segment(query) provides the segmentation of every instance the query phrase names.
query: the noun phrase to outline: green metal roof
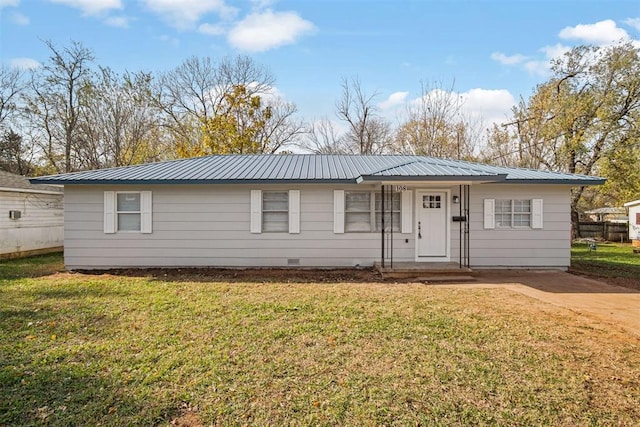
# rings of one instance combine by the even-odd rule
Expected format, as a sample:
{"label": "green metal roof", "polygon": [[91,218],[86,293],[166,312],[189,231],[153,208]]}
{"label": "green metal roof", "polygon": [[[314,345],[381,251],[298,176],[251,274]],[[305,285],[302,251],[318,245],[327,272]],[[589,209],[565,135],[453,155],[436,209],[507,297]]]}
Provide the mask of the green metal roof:
{"label": "green metal roof", "polygon": [[582,185],[595,185],[604,183],[604,178],[581,175],[527,169],[499,167],[463,161],[422,156],[394,155],[344,155],[274,154],[270,155],[217,155],[106,169],[70,173],[34,178],[29,181],[36,184],[234,184],[321,183],[356,183],[364,181],[467,181],[525,183],[548,183]]}

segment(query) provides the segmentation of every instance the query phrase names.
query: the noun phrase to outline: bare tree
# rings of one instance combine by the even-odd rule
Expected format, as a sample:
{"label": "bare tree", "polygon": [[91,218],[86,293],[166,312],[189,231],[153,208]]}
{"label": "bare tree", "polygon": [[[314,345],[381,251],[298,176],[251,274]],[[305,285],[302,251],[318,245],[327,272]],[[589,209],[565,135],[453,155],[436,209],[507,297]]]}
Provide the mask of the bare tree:
{"label": "bare tree", "polygon": [[78,146],[79,158],[82,168],[95,168],[121,166],[157,160],[160,149],[155,142],[150,140],[150,134],[157,125],[158,114],[152,98],[152,75],[144,72],[134,73],[125,72],[122,77],[108,68],[101,68],[99,78],[91,88],[86,100],[86,104],[80,124],[80,134]]}
{"label": "bare tree", "polygon": [[399,127],[396,136],[396,150],[404,153],[439,157],[462,158],[473,158],[474,142],[477,137],[477,130],[463,111],[463,98],[456,93],[453,81],[450,87],[444,88],[441,83],[428,86],[422,85],[420,98],[407,106],[408,120]]}
{"label": "bare tree", "polygon": [[340,98],[336,103],[336,113],[339,119],[347,123],[348,127],[345,137],[346,144],[360,154],[379,154],[387,151],[392,141],[392,133],[390,123],[380,116],[375,101],[378,95],[376,92],[369,94],[365,93],[358,78],[349,80],[345,78],[342,82],[342,93]]}
{"label": "bare tree", "polygon": [[18,102],[21,95],[23,93],[27,86],[24,80],[24,72],[16,68],[11,68],[4,65],[0,67],[0,130],[7,128],[7,121],[18,111]]}
{"label": "bare tree", "polygon": [[325,117],[311,124],[305,134],[305,138],[300,142],[299,147],[314,154],[343,154],[352,153],[349,150],[345,141],[344,135],[340,134],[331,121]]}
{"label": "bare tree", "polygon": [[78,127],[84,104],[84,97],[89,87],[92,74],[91,65],[94,59],[92,51],[86,48],[81,43],[73,42],[70,47],[59,48],[49,41],[44,42],[51,52],[51,56],[41,69],[32,74],[31,88],[33,93],[27,101],[27,111],[32,126],[41,129],[45,134],[42,148],[48,160],[57,172],[69,172],[78,166],[74,151],[78,140]]}

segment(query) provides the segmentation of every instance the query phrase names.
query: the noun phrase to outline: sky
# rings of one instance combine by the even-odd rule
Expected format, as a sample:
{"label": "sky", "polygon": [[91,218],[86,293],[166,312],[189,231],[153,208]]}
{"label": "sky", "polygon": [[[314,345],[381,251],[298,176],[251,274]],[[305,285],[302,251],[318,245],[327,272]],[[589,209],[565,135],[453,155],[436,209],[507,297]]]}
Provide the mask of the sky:
{"label": "sky", "polygon": [[457,1],[349,0],[245,0],[0,0],[0,60],[3,65],[30,68],[39,67],[50,55],[43,41],[49,40],[61,48],[77,40],[95,53],[97,63],[117,70],[163,72],[175,67],[190,56],[220,58],[242,54],[269,68],[276,78],[274,92],[286,100],[296,104],[301,118],[312,121],[325,117],[335,121],[335,103],[340,94],[342,79],[358,77],[365,92],[377,94],[375,101],[380,113],[392,121],[401,120],[407,105],[420,97],[422,88],[453,87],[468,114],[487,123],[505,121],[512,106],[521,98],[530,96],[536,85],[550,78],[549,61],[579,44],[607,45],[620,40],[630,40],[640,46],[640,1],[590,0],[577,1],[551,0],[544,1],[498,0]]}

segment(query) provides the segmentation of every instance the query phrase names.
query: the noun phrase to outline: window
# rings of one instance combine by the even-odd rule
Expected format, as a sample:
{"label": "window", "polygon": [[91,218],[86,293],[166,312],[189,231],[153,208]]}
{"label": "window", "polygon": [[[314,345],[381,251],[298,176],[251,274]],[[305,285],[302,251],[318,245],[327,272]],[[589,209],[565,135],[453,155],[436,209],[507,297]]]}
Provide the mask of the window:
{"label": "window", "polygon": [[262,191],[262,232],[289,232],[289,195],[288,191]]}
{"label": "window", "polygon": [[531,227],[531,217],[532,213],[531,208],[531,200],[495,200],[495,223],[497,227]]}
{"label": "window", "polygon": [[[360,232],[381,231],[382,227],[382,194],[375,192],[345,192],[345,232]],[[394,193],[392,197],[391,206],[389,206],[390,200],[385,199],[385,211],[384,218],[387,225],[391,222],[389,210],[391,208],[393,215],[393,231],[399,231],[401,219],[401,193]]]}
{"label": "window", "polygon": [[112,234],[118,232],[138,232],[144,234],[152,234],[152,211],[153,207],[151,191],[130,191],[126,192],[104,191],[104,234]]}
{"label": "window", "polygon": [[117,203],[116,207],[117,221],[117,231],[141,231],[141,200],[140,193],[117,193]]}

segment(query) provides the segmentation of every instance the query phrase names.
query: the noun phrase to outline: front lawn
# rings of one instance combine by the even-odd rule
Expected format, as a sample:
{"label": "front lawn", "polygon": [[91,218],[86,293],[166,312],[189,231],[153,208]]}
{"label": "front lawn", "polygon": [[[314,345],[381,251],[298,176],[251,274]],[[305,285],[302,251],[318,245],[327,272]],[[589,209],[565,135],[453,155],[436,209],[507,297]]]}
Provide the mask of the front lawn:
{"label": "front lawn", "polygon": [[598,243],[596,250],[589,250],[588,244],[577,243],[572,246],[571,270],[577,273],[590,275],[599,278],[615,280],[606,280],[612,283],[640,290],[640,254],[634,253],[631,244],[611,243]]}
{"label": "front lawn", "polygon": [[447,289],[419,284],[320,283],[235,283],[179,280],[162,277],[129,277],[60,273],[60,256],[0,262],[0,425],[199,425],[497,425],[638,425],[640,418],[640,340],[612,327],[505,290]]}

